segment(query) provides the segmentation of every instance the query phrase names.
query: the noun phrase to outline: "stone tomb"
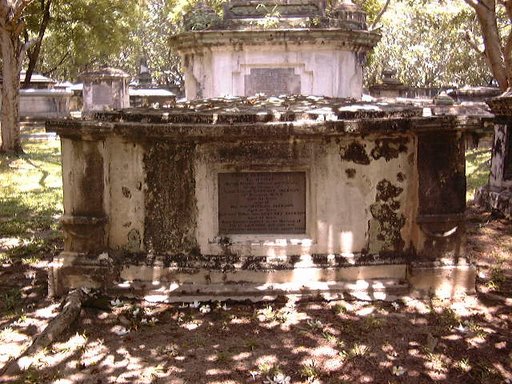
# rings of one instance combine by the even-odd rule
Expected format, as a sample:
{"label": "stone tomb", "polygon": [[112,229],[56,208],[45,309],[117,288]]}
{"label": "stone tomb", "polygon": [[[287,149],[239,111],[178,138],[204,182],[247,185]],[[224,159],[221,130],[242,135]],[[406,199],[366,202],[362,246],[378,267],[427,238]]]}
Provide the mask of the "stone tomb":
{"label": "stone tomb", "polygon": [[80,77],[83,82],[83,111],[84,117],[99,111],[106,111],[116,109],[128,108],[130,105],[128,84],[130,76],[121,70],[115,68],[103,67],[97,70],[82,73]]}
{"label": "stone tomb", "polygon": [[463,131],[480,128],[481,120],[468,117],[446,116],[423,117],[421,108],[359,103],[348,100],[299,96],[295,97],[214,99],[183,103],[166,110],[131,110],[98,113],[93,120],[48,121],[46,130],[58,133],[62,138],[65,250],[51,264],[51,290],[58,295],[78,286],[99,287],[113,294],[136,294],[153,300],[178,301],[218,298],[270,298],[282,294],[323,294],[335,297],[350,295],[371,299],[384,299],[410,291],[450,296],[474,291],[475,270],[467,261],[463,248],[465,196]]}

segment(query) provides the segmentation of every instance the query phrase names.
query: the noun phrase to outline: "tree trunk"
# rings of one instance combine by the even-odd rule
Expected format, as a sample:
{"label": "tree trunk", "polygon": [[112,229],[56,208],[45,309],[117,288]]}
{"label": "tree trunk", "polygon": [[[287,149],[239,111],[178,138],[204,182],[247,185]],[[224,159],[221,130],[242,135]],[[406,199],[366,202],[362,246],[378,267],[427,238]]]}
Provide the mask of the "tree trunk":
{"label": "tree trunk", "polygon": [[2,105],[1,114],[1,139],[0,152],[4,152],[17,154],[22,153],[20,138],[19,113],[19,92],[20,86],[19,82],[21,69],[20,56],[22,49],[22,44],[18,36],[10,31],[0,27],[0,41],[2,53],[3,67]]}
{"label": "tree trunk", "polygon": [[[504,50],[505,64],[507,69],[507,73],[509,86],[510,89],[512,86],[512,30],[509,30],[508,36],[506,37],[506,41]],[[512,0],[507,0],[504,5],[510,23],[512,26]]]}
{"label": "tree trunk", "polygon": [[7,364],[0,372],[0,381],[4,379],[7,381],[9,378],[13,378],[21,372],[29,368],[34,362],[36,354],[53,343],[64,331],[68,329],[73,322],[79,317],[83,301],[88,297],[80,288],[71,292],[66,298],[62,311],[53,319],[50,322],[41,334],[35,338],[32,344],[21,356]]}

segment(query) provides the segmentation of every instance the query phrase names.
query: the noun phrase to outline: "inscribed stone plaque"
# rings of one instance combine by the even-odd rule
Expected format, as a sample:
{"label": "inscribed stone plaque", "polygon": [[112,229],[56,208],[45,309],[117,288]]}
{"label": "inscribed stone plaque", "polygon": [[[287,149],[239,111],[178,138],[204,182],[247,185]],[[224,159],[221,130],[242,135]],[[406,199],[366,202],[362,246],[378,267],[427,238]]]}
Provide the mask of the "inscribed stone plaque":
{"label": "inscribed stone plaque", "polygon": [[94,84],[92,87],[92,101],[94,105],[111,105],[113,101],[112,92],[112,86],[105,84]]}
{"label": "inscribed stone plaque", "polygon": [[252,172],[248,173],[218,173],[218,221],[220,234],[304,234],[306,230],[306,177],[305,172]]}
{"label": "inscribed stone plaque", "polygon": [[260,93],[270,96],[300,94],[301,82],[300,76],[295,74],[293,68],[251,68],[250,75],[245,75],[245,96],[251,96]]}

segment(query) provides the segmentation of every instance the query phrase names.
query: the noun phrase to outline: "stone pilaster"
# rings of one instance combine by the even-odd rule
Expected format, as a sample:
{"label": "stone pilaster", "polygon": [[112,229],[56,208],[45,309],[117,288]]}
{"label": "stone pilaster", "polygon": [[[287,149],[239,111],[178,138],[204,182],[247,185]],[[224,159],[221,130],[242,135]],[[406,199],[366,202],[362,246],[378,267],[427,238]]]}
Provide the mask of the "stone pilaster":
{"label": "stone pilaster", "polygon": [[62,137],[64,201],[64,214],[61,219],[64,235],[64,251],[52,262],[50,274],[50,295],[62,295],[67,289],[81,287],[98,288],[104,286],[105,280],[108,275],[108,257],[106,253],[106,225],[108,221],[105,209],[105,144],[101,138],[71,138]]}

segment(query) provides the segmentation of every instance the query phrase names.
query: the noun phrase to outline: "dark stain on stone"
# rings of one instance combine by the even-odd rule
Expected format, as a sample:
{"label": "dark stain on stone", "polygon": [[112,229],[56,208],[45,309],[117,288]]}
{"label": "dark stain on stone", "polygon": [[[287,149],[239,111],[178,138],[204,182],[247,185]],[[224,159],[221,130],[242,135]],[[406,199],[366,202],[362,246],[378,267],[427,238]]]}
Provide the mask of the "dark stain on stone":
{"label": "dark stain on stone", "polygon": [[132,197],[130,189],[124,186],[122,188],[122,193],[125,198],[130,198]]}
{"label": "dark stain on stone", "polygon": [[399,196],[403,192],[403,188],[392,185],[391,182],[386,179],[383,179],[378,183],[377,188],[376,201],[387,202],[385,201],[391,200]]}
{"label": "dark stain on stone", "polygon": [[398,138],[393,138],[375,139],[375,146],[371,152],[371,156],[376,160],[383,158],[387,161],[397,158],[402,153],[406,153],[408,149],[407,145],[409,142],[409,138],[405,137]]}
{"label": "dark stain on stone", "polygon": [[195,181],[194,172],[195,146],[191,144],[176,144],[163,141],[154,143],[145,150],[144,161],[147,189],[145,203],[145,222],[144,235],[145,248],[156,253],[169,253],[173,254],[188,253],[197,246],[195,236],[196,220],[197,212],[195,194]]}
{"label": "dark stain on stone", "polygon": [[170,255],[166,255],[163,263],[166,268],[175,268],[184,273],[196,273],[202,269],[211,270],[215,270],[225,272],[236,270],[236,264],[240,262],[240,256],[234,253],[229,252],[221,255],[205,255],[199,254],[199,255],[188,253],[189,254],[181,253]]}
{"label": "dark stain on stone", "polygon": [[261,257],[256,257],[250,256],[245,259],[245,260],[242,265],[241,269],[244,270],[260,271],[264,269],[262,261],[263,261]]}
{"label": "dark stain on stone", "polygon": [[72,210],[72,214],[78,216],[105,216],[103,205],[104,187],[104,164],[103,157],[98,147],[98,144],[94,142],[82,142],[73,140],[73,154],[82,154],[85,164],[84,170],[73,169],[73,173],[76,174],[75,179],[79,179],[81,198],[75,197]]}
{"label": "dark stain on stone", "polygon": [[406,175],[404,173],[400,172],[398,172],[397,175],[397,180],[400,182],[404,182],[406,179]]}
{"label": "dark stain on stone", "polygon": [[501,138],[498,137],[495,141],[493,148],[493,155],[496,156],[500,156],[502,155],[502,151],[503,143],[501,139]]}
{"label": "dark stain on stone", "polygon": [[456,132],[447,132],[437,131],[418,134],[418,150],[419,208],[419,214],[434,215],[460,213],[464,212],[466,207],[465,148],[464,136]]}
{"label": "dark stain on stone", "polygon": [[356,170],[352,168],[350,168],[345,170],[346,173],[348,178],[354,178],[356,174]]}
{"label": "dark stain on stone", "polygon": [[230,146],[224,145],[218,151],[218,156],[220,161],[230,161],[228,162],[239,161],[246,162],[256,160],[286,159],[296,159],[304,155],[305,148],[304,144],[296,141],[283,143],[275,142],[258,143],[240,142]]}
{"label": "dark stain on stone", "polygon": [[357,164],[366,165],[370,165],[370,159],[367,154],[364,145],[356,142],[352,142],[345,148],[341,148],[340,153],[341,158],[346,161],[351,161]]}
{"label": "dark stain on stone", "polygon": [[357,260],[358,264],[363,264],[367,265],[372,264],[376,264],[379,258],[378,257],[379,255],[367,253],[364,253],[359,256]]}
{"label": "dark stain on stone", "polygon": [[313,263],[323,265],[328,263],[328,256],[324,254],[313,254],[312,257]]}
{"label": "dark stain on stone", "polygon": [[129,252],[136,252],[140,251],[141,245],[141,236],[138,230],[137,229],[133,229],[131,230],[130,230],[127,237],[128,241],[126,245],[126,250]]}
{"label": "dark stain on stone", "polygon": [[292,266],[299,262],[300,260],[300,256],[298,255],[292,255],[288,257],[289,261]]}
{"label": "dark stain on stone", "polygon": [[341,267],[345,266],[349,266],[350,264],[349,260],[347,258],[340,254],[335,254],[335,262],[336,266]]}
{"label": "dark stain on stone", "polygon": [[400,209],[400,203],[398,201],[394,200],[392,200],[390,204],[390,208],[395,211]]}
{"label": "dark stain on stone", "polygon": [[344,267],[354,265],[378,265],[394,263],[402,263],[406,262],[409,254],[405,252],[389,251],[382,251],[378,253],[369,253],[365,251],[360,252],[362,253],[357,253],[349,257],[339,254],[335,254],[335,265],[338,267]]}
{"label": "dark stain on stone", "polygon": [[383,179],[378,183],[375,203],[370,206],[370,211],[373,219],[369,221],[369,233],[370,249],[378,253],[385,252],[402,252],[404,248],[405,243],[401,235],[401,229],[404,227],[406,220],[405,216],[399,212],[401,205],[397,198],[403,192],[403,188],[395,186],[387,179]]}
{"label": "dark stain on stone", "polygon": [[232,243],[231,239],[227,236],[223,236],[222,238],[221,236],[218,242],[220,246],[224,248],[225,247],[230,246]]}

